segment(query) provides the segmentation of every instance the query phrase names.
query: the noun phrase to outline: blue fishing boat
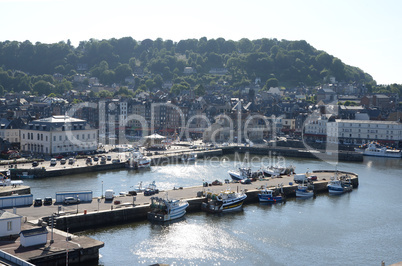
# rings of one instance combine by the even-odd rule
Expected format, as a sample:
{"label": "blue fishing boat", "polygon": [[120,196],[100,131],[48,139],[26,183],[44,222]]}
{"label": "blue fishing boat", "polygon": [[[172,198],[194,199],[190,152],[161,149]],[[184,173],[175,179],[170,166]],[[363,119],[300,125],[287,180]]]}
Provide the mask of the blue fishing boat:
{"label": "blue fishing boat", "polygon": [[273,202],[273,203],[277,202],[281,202],[283,199],[282,195],[280,195],[274,196],[274,191],[266,188],[264,189],[262,189],[258,195],[259,201],[262,202]]}

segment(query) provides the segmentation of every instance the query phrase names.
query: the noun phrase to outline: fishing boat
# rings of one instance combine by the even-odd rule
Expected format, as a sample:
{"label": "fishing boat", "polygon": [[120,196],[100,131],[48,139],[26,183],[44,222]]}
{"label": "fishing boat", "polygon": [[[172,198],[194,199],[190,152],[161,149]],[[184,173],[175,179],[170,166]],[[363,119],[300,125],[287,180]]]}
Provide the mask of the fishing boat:
{"label": "fishing boat", "polygon": [[283,200],[283,196],[281,195],[282,194],[274,196],[274,191],[265,187],[266,188],[262,189],[258,195],[258,197],[260,202],[270,202],[274,203],[276,202],[280,202]]}
{"label": "fishing boat", "polygon": [[295,172],[295,167],[291,165],[286,167],[272,166],[265,168],[262,169],[263,172],[265,176],[269,177],[274,176],[287,175]]}
{"label": "fishing boat", "polygon": [[296,190],[296,197],[302,198],[306,198],[313,197],[314,195],[314,191],[315,190],[311,189],[311,186],[306,184],[304,182],[301,184],[299,184],[297,189]]}
{"label": "fishing boat", "polygon": [[385,146],[380,145],[380,144],[375,142],[371,142],[371,143],[358,147],[360,148],[355,148],[355,151],[361,153],[366,156],[386,157],[391,158],[401,158],[402,156],[402,151],[392,148]]}
{"label": "fishing boat", "polygon": [[206,198],[207,202],[202,202],[201,209],[208,212],[215,213],[226,212],[233,211],[241,209],[244,201],[248,196],[242,192],[237,193],[229,189],[225,191],[218,194],[213,194],[212,192],[208,192]]}
{"label": "fishing boat", "polygon": [[152,183],[148,185],[148,186],[144,191],[144,196],[148,196],[156,194],[160,193],[159,192],[159,191],[156,187],[155,181],[152,182]]}
{"label": "fishing boat", "polygon": [[239,168],[239,170],[237,171],[228,171],[229,176],[235,181],[240,181],[249,178],[257,178],[262,176],[264,172],[260,171],[261,170],[253,172],[250,168],[246,168],[242,167],[244,168]]}
{"label": "fishing boat", "polygon": [[147,213],[148,220],[155,222],[165,222],[174,220],[182,217],[186,214],[186,209],[190,204],[186,201],[182,201],[175,199],[165,199],[157,197],[151,197],[151,211]]}
{"label": "fishing boat", "polygon": [[229,174],[232,179],[232,180],[239,181],[244,179],[252,177],[251,176],[251,169],[249,168],[239,168],[239,171],[228,171]]}
{"label": "fishing boat", "polygon": [[346,192],[349,192],[353,190],[353,187],[347,175],[346,176],[342,176],[338,178],[337,171],[335,175],[335,176],[331,178],[332,179],[328,182],[327,186],[329,194],[336,195],[342,194]]}
{"label": "fishing boat", "polygon": [[130,153],[126,166],[128,168],[132,169],[149,168],[151,165],[151,159],[148,157],[143,155],[141,152],[137,151],[134,151]]}

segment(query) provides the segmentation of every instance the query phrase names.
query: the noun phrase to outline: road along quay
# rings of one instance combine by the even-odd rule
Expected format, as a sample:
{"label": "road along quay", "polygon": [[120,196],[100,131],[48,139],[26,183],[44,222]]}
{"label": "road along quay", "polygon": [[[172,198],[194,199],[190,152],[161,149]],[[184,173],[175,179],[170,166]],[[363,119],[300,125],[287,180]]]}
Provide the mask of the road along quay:
{"label": "road along quay", "polygon": [[[116,197],[111,201],[99,198],[94,198],[92,202],[73,205],[54,204],[50,206],[45,206],[35,207],[33,206],[18,208],[18,214],[24,216],[29,221],[49,221],[49,217],[54,214],[55,227],[60,230],[74,232],[85,230],[91,228],[118,224],[122,224],[131,222],[145,220],[150,209],[150,196],[146,196],[142,193],[138,193],[137,196],[120,196]],[[206,200],[205,196],[206,192],[218,193],[224,190],[229,189],[236,191],[245,191],[247,197],[245,204],[258,202],[258,194],[261,188],[265,186],[274,190],[278,190],[282,186],[283,194],[288,198],[295,197],[295,192],[298,185],[293,183],[293,175],[287,175],[280,178],[272,178],[254,181],[250,184],[230,183],[219,186],[211,186],[205,187],[201,186],[191,187],[158,192],[155,196],[162,197],[168,196],[169,198],[185,200],[189,202],[188,212],[193,212],[200,211],[202,202]],[[328,181],[335,175],[335,171],[313,171],[313,174],[317,176],[317,181],[313,181],[315,194],[326,193]],[[354,188],[359,186],[358,175],[353,173],[338,171],[339,175],[346,174],[350,177]]]}

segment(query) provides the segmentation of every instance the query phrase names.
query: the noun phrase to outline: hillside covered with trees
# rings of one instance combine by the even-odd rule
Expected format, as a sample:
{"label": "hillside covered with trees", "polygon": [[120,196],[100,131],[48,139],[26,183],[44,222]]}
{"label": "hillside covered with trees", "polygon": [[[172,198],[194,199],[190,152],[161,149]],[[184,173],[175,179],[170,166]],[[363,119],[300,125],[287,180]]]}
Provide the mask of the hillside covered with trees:
{"label": "hillside covered with trees", "polygon": [[[73,75],[86,73],[88,77],[97,77],[102,84],[107,85],[117,84],[126,86],[125,79],[135,73],[142,73],[135,76],[135,90],[152,90],[161,88],[164,81],[170,81],[174,84],[171,93],[201,85],[204,89],[216,84],[228,84],[227,89],[241,88],[255,82],[256,77],[261,80],[261,87],[266,89],[272,86],[318,86],[330,77],[335,77],[337,81],[365,84],[372,90],[390,90],[390,88],[378,87],[372,77],[358,68],[344,64],[341,60],[323,51],[319,51],[305,41],[292,41],[272,39],[251,40],[244,38],[238,41],[226,40],[222,38],[212,39],[203,38],[182,40],[178,42],[163,39],[137,41],[130,37],[117,39],[81,41],[78,47],[73,47],[69,41],[51,44],[10,41],[0,42],[0,94],[7,92],[31,91],[35,95],[54,93],[59,96],[66,91],[74,88]],[[64,77],[56,82],[53,76],[56,72]],[[192,67],[193,73],[184,73],[185,67]],[[211,73],[213,69],[225,71],[219,75]],[[396,92],[400,91],[401,87],[397,86]]]}

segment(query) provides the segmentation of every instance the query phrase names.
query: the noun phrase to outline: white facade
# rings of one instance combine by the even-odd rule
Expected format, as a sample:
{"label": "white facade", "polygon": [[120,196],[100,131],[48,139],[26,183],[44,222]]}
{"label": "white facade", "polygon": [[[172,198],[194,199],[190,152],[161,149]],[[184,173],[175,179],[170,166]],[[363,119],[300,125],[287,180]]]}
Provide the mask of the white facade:
{"label": "white facade", "polygon": [[55,116],[47,118],[32,121],[26,128],[22,129],[20,134],[21,138],[21,150],[27,152],[47,154],[55,154],[76,152],[95,151],[98,145],[97,136],[98,138],[98,130],[89,127],[85,120],[78,119],[67,116]]}
{"label": "white facade", "polygon": [[362,144],[367,143],[373,141],[381,141],[385,143],[397,143],[402,141],[402,123],[394,121],[352,120],[337,120],[334,122],[329,122],[327,132],[327,140],[333,143],[337,143],[341,140],[343,143],[356,144]]}
{"label": "white facade", "polygon": [[21,246],[26,247],[38,245],[42,245],[47,243],[47,236],[48,232],[46,228],[44,227],[42,228],[38,228],[27,230],[25,230],[21,231],[20,236],[20,242]]}
{"label": "white facade", "polygon": [[11,143],[18,143],[20,140],[20,135],[19,137],[20,130],[18,129],[0,129],[0,138],[3,138],[1,139],[6,140]]}
{"label": "white facade", "polygon": [[307,118],[304,125],[304,134],[309,137],[326,137],[327,133],[327,129],[328,119],[332,116],[329,114],[324,114],[322,115],[318,115],[312,116]]}
{"label": "white facade", "polygon": [[4,211],[0,211],[0,237],[13,235],[17,235],[20,233],[21,229],[21,220],[22,216],[8,212]]}

